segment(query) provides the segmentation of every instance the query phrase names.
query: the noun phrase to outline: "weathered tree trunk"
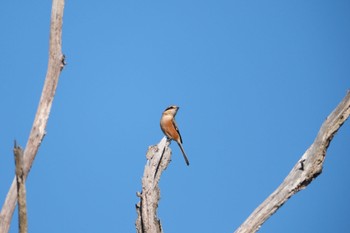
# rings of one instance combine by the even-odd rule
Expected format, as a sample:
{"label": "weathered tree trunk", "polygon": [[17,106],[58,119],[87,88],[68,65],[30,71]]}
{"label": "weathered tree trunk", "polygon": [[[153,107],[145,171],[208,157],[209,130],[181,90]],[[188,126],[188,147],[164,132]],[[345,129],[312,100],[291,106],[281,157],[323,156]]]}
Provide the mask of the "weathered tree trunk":
{"label": "weathered tree trunk", "polygon": [[[58,82],[59,76],[65,64],[63,55],[61,50],[62,26],[64,4],[64,0],[53,0],[52,7],[51,17],[49,49],[49,59],[47,72],[45,81],[40,101],[27,144],[24,151],[24,179],[26,179],[38,150],[39,147],[45,135],[45,131],[54,96]],[[16,178],[14,178],[11,186],[4,203],[0,215],[0,233],[7,233],[9,229],[11,221],[16,204],[17,197]]]}
{"label": "weathered tree trunk", "polygon": [[258,207],[254,211],[234,233],[249,233],[256,232],[267,219],[273,214],[292,196],[309,185],[317,176],[321,174],[324,161],[327,149],[336,132],[348,118],[350,114],[350,93],[349,91],[342,101],[327,118],[321,127],[315,140],[313,143],[295,165],[288,175],[279,187]]}
{"label": "weathered tree trunk", "polygon": [[146,156],[148,160],[144,170],[144,174],[142,180],[142,192],[137,194],[140,198],[140,202],[136,205],[136,209],[138,216],[136,222],[136,228],[138,233],[162,233],[162,227],[160,221],[157,216],[158,203],[160,199],[160,190],[158,186],[159,181],[162,173],[167,167],[170,162],[171,158],[171,151],[169,147],[169,140],[168,142],[165,136],[158,145],[153,146],[149,147],[148,151]]}

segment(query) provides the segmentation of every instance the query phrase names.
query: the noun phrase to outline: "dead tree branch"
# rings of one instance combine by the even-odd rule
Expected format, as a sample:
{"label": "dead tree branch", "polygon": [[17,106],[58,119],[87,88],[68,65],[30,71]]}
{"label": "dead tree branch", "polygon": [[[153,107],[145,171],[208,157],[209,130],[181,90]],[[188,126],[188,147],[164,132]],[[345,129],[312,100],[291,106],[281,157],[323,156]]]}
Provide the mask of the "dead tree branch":
{"label": "dead tree branch", "polygon": [[295,165],[288,175],[279,187],[258,207],[254,211],[234,233],[250,233],[258,231],[262,224],[273,214],[292,196],[309,185],[317,176],[321,174],[326,153],[328,147],[335,134],[342,125],[348,118],[350,114],[350,93],[348,90],[347,94],[341,102],[327,118],[321,127],[315,140]]}
{"label": "dead tree branch", "polygon": [[165,136],[158,145],[153,146],[149,147],[148,151],[146,156],[148,160],[144,170],[144,174],[142,180],[142,192],[137,194],[138,197],[140,197],[140,202],[136,205],[136,209],[138,216],[136,222],[136,228],[138,233],[163,233],[159,218],[158,220],[157,213],[158,204],[160,197],[160,190],[158,185],[162,172],[166,169],[170,162],[171,158],[171,151],[169,147],[169,143]]}
{"label": "dead tree branch", "polygon": [[18,206],[19,232],[22,233],[27,233],[28,229],[27,213],[26,196],[26,190],[24,176],[24,166],[23,151],[21,147],[17,145],[16,141],[15,140],[14,151],[15,163],[16,171],[16,175],[18,199]]}
{"label": "dead tree branch", "polygon": [[[50,31],[49,52],[49,57],[47,73],[41,97],[37,111],[24,153],[24,179],[26,179],[38,150],[46,132],[45,131],[55,93],[61,71],[65,65],[64,56],[61,51],[62,43],[62,23],[64,4],[64,0],[53,0],[52,6]],[[0,233],[7,233],[9,229],[11,219],[15,208],[17,196],[16,179],[14,179],[11,186],[4,203],[0,215]]]}

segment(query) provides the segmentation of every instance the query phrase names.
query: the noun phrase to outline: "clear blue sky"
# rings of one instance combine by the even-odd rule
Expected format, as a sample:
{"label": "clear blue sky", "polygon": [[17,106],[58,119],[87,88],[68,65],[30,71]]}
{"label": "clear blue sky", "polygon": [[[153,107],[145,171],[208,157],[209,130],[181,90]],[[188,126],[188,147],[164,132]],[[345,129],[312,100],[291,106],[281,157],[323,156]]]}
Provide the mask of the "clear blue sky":
{"label": "clear blue sky", "polygon": [[[192,232],[213,233],[233,232],[247,217],[281,182],[314,139],[323,121],[342,99],[350,86],[350,2],[344,1],[155,1],[66,1],[63,30],[63,51],[68,61],[60,79],[45,137],[27,182],[29,232],[74,233],[118,232],[122,233],[135,232],[137,192],[141,190],[141,179],[146,161],[145,154],[148,146],[158,143],[163,136],[159,126],[160,113],[170,104],[180,105],[177,119],[191,164],[187,168],[176,144],[172,144],[174,159],[161,178],[161,200],[159,204],[159,215],[165,233]],[[0,49],[0,104],[1,108],[0,133],[0,200],[2,204],[14,175],[14,164],[12,152],[14,137],[24,147],[35,115],[47,67],[51,1],[0,1],[1,38]],[[350,123],[346,122],[333,140],[329,148],[323,172],[307,189],[294,196],[262,226],[260,232],[309,233],[345,232],[350,226],[348,217],[350,189]],[[12,224],[11,233],[17,232],[17,211]]]}

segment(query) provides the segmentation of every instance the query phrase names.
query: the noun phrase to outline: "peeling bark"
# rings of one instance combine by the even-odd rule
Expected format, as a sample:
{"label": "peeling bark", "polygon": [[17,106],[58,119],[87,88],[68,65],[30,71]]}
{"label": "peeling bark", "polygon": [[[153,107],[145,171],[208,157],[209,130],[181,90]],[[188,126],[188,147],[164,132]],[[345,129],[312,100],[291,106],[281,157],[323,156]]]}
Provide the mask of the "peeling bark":
{"label": "peeling bark", "polygon": [[160,199],[160,190],[158,185],[162,172],[166,169],[170,162],[171,158],[171,151],[169,147],[169,141],[167,141],[165,136],[158,145],[153,146],[149,147],[148,151],[146,156],[148,160],[144,170],[144,174],[142,180],[142,192],[136,194],[140,198],[140,202],[136,205],[136,209],[138,216],[136,222],[136,228],[138,233],[163,233],[162,227],[160,221],[157,216],[158,203]]}

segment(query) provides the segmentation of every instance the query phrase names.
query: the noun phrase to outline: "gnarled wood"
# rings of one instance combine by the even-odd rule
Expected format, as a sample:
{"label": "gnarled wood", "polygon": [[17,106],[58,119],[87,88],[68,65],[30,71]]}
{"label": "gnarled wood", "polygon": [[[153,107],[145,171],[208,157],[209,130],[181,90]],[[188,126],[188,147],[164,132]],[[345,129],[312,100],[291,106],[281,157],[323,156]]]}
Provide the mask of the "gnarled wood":
{"label": "gnarled wood", "polygon": [[165,136],[158,145],[153,146],[149,147],[148,151],[146,156],[148,160],[144,170],[144,174],[142,180],[142,192],[137,194],[140,198],[140,202],[136,205],[136,209],[138,216],[136,222],[136,228],[138,233],[163,233],[159,218],[158,220],[157,213],[158,204],[160,197],[160,190],[158,186],[159,181],[162,173],[167,167],[170,162],[171,158],[171,151],[169,147],[169,140],[168,142]]}

